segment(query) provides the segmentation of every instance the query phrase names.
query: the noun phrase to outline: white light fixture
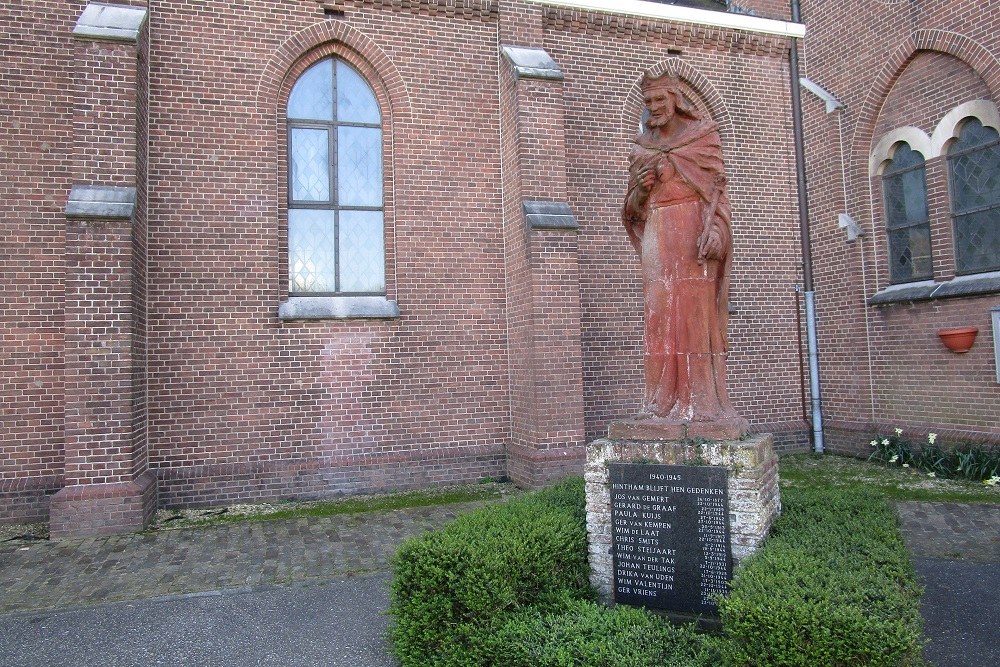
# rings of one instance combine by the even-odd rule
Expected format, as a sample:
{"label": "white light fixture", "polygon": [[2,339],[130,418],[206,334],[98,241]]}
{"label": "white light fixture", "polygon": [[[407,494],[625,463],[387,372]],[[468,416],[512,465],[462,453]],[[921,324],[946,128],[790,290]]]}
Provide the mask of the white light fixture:
{"label": "white light fixture", "polygon": [[864,231],[848,213],[838,213],[838,227],[845,230],[847,234],[847,242],[853,242],[858,238],[865,235]]}
{"label": "white light fixture", "polygon": [[841,102],[831,93],[809,79],[804,77],[800,77],[800,85],[804,88],[818,97],[825,103],[827,114],[831,113],[835,110],[845,108],[845,105]]}

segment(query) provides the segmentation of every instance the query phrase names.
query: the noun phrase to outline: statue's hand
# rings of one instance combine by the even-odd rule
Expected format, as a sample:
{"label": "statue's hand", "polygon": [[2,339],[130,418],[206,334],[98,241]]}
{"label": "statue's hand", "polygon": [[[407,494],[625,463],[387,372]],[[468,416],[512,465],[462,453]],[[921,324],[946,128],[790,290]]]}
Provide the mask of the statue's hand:
{"label": "statue's hand", "polygon": [[657,171],[655,167],[650,167],[640,172],[638,176],[638,179],[644,190],[648,191],[653,187],[657,180]]}
{"label": "statue's hand", "polygon": [[699,261],[706,260],[717,260],[722,258],[724,251],[724,245],[721,236],[717,230],[713,229],[709,231],[707,238],[700,239],[699,248]]}

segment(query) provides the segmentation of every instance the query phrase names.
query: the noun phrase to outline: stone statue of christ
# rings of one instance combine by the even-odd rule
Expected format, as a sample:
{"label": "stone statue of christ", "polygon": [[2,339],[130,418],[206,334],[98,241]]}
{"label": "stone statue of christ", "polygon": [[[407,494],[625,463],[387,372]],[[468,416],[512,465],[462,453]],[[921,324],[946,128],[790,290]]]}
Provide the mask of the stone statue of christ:
{"label": "stone statue of christ", "polygon": [[701,434],[694,424],[714,424],[703,433],[708,437],[735,438],[745,434],[748,423],[733,410],[726,388],[727,321],[732,239],[730,223],[731,210],[726,191],[726,178],[717,123],[703,117],[684,97],[678,79],[668,74],[656,78],[647,75],[640,84],[648,114],[644,132],[637,137],[630,156],[629,185],[621,218],[641,261],[645,307],[645,392],[643,406],[635,421],[669,425],[684,424],[684,436]]}

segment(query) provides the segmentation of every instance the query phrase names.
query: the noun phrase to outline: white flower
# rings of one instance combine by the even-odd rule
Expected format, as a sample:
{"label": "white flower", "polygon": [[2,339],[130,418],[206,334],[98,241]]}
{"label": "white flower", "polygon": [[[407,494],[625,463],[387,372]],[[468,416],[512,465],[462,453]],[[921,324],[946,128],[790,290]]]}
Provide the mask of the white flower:
{"label": "white flower", "polygon": [[907,468],[911,467],[910,466],[910,464],[904,463],[903,465],[902,463],[902,467]]}
{"label": "white flower", "polygon": [[1000,476],[995,475],[990,478],[983,481],[984,485],[991,486],[996,486],[1000,481]]}
{"label": "white flower", "polygon": [[929,433],[928,436],[928,443],[932,445],[935,444],[936,439],[938,434],[934,433]]}
{"label": "white flower", "polygon": [[889,459],[889,463],[894,463],[898,461],[899,457],[898,455],[894,455]]}
{"label": "white flower", "polygon": [[877,447],[878,445],[878,444],[877,440],[872,440],[869,444],[873,447]]}
{"label": "white flower", "polygon": [[937,476],[936,475],[935,472],[929,472],[927,476],[933,478]]}
{"label": "white flower", "polygon": [[882,444],[883,446],[887,446],[890,444],[888,439],[884,439],[882,440]]}
{"label": "white flower", "polygon": [[895,433],[897,436],[901,436],[903,432],[904,431],[900,428],[895,428]]}

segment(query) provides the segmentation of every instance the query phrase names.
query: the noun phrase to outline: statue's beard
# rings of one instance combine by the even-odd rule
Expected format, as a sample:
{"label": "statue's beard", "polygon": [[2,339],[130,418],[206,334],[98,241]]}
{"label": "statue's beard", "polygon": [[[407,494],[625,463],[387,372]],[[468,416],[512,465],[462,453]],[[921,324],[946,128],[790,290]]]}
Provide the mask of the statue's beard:
{"label": "statue's beard", "polygon": [[668,125],[675,115],[674,113],[666,113],[658,118],[651,116],[649,117],[646,123],[647,127],[651,128],[659,128]]}

